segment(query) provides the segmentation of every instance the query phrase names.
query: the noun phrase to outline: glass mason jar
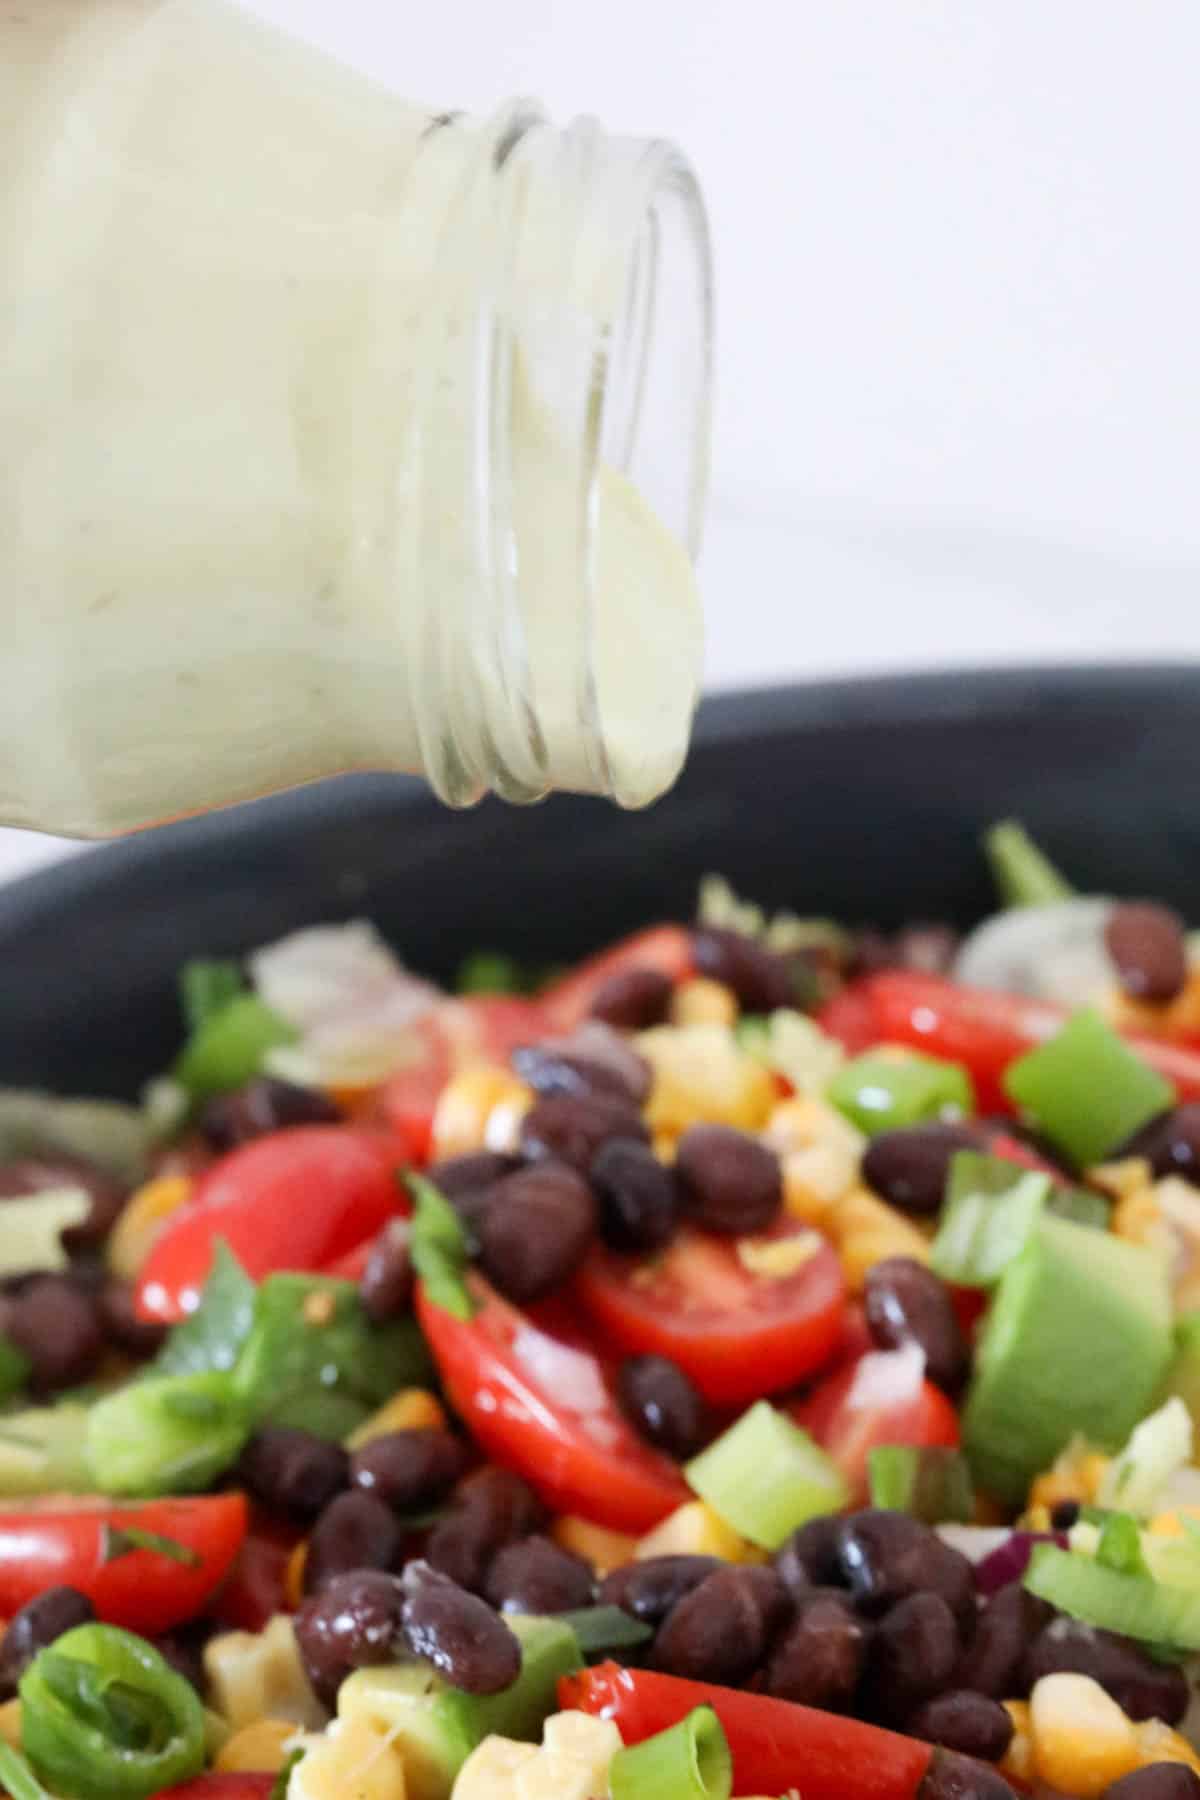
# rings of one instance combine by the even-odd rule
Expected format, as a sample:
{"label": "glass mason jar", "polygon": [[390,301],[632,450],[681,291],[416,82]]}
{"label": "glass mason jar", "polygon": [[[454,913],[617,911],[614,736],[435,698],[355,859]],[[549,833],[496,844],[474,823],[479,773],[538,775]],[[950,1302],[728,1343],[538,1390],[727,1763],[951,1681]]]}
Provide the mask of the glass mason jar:
{"label": "glass mason jar", "polygon": [[692,571],[706,492],[710,400],[711,288],[705,216],[692,173],[668,144],[608,135],[587,119],[558,130],[532,102],[512,102],[486,121],[416,106],[220,0],[10,0],[0,16],[0,667],[0,820],[78,835],[110,834],[354,768],[420,771],[454,805],[492,791],[519,801],[562,787],[641,805],[669,786],[683,759],[699,682],[700,620]]}

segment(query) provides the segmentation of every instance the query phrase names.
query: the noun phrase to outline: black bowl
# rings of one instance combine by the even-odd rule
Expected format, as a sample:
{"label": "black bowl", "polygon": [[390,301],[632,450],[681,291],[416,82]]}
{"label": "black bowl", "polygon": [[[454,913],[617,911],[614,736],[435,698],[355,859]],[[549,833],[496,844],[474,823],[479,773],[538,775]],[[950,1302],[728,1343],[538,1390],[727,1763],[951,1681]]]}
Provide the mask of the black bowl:
{"label": "black bowl", "polygon": [[562,797],[525,812],[490,803],[466,815],[441,810],[419,783],[388,777],[351,777],[111,845],[0,890],[0,1083],[126,1096],[166,1063],[179,1041],[175,972],[187,956],[243,951],[309,922],[371,917],[416,969],[446,977],[473,947],[497,948],[543,962],[565,960],[655,917],[689,916],[700,876],[718,869],[743,893],[770,904],[886,925],[921,916],[969,920],[988,909],[991,891],[977,845],[981,826],[1006,814],[1020,815],[1082,887],[1167,898],[1200,917],[1200,815],[1194,783],[1200,762],[1200,669],[1160,668],[989,672],[819,684],[717,698],[704,706],[688,771],[671,797],[642,815],[621,814],[603,803]]}

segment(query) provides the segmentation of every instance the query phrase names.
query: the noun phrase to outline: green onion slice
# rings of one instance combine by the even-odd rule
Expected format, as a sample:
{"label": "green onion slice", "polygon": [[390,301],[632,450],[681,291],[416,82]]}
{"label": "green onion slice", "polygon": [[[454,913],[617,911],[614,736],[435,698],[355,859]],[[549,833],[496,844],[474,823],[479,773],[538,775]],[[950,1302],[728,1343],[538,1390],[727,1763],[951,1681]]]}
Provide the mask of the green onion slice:
{"label": "green onion slice", "polygon": [[609,1774],[611,1800],[728,1800],[732,1792],[732,1761],[725,1733],[715,1712],[708,1706],[699,1706],[678,1724],[635,1746],[620,1750],[612,1761]]}

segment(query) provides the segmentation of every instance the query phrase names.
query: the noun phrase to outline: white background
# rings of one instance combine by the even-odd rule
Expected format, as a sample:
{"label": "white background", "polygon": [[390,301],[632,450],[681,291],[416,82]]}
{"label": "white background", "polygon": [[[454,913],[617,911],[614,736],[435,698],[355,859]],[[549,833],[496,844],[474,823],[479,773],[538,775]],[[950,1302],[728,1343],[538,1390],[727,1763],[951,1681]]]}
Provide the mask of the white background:
{"label": "white background", "polygon": [[[254,0],[257,10],[380,72],[411,98],[483,109],[512,94],[537,94],[560,116],[591,110],[612,128],[672,135],[691,153],[710,201],[718,255],[720,402],[706,576],[712,685],[868,668],[1024,659],[1200,654],[1200,246],[1200,4],[1184,0],[576,0]],[[0,833],[0,868],[20,867],[57,846]]]}

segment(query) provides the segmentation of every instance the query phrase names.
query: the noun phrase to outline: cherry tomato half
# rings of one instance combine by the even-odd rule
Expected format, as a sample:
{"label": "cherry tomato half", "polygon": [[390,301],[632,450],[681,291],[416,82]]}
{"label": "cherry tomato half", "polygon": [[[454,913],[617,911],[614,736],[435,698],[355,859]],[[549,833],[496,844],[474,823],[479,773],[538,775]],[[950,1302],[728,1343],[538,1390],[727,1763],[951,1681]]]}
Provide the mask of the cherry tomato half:
{"label": "cherry tomato half", "polygon": [[665,975],[673,982],[683,981],[692,971],[692,936],[683,926],[664,924],[644,929],[590,958],[539,996],[539,1003],[549,1027],[555,1031],[569,1031],[588,1015],[596,993],[612,977],[632,968],[651,969]]}
{"label": "cherry tomato half", "polygon": [[225,1580],[208,1611],[226,1628],[255,1632],[262,1631],[276,1614],[290,1609],[287,1599],[289,1561],[303,1537],[301,1527],[252,1507],[245,1536]]}
{"label": "cherry tomato half", "polygon": [[[800,1222],[785,1218],[753,1238],[736,1240],[684,1227],[664,1251],[653,1256],[625,1256],[596,1246],[576,1281],[578,1294],[607,1336],[626,1352],[659,1354],[675,1362],[712,1403],[732,1407],[798,1384],[837,1354],[843,1330],[845,1287],[838,1259],[826,1241]],[[805,1259],[787,1269],[790,1248]],[[781,1273],[771,1273],[771,1257],[780,1257]]]}
{"label": "cherry tomato half", "polygon": [[951,1401],[931,1383],[924,1380],[910,1399],[886,1406],[855,1404],[854,1387],[861,1363],[852,1362],[825,1379],[810,1395],[787,1408],[793,1418],[824,1448],[849,1482],[853,1505],[866,1500],[869,1451],[885,1445],[909,1445],[919,1447],[956,1447],[960,1441],[959,1418]]}
{"label": "cherry tomato half", "polygon": [[174,1323],[194,1309],[210,1269],[216,1241],[222,1238],[248,1273],[257,1280],[278,1270],[321,1271],[376,1233],[389,1218],[408,1208],[395,1174],[399,1161],[395,1139],[341,1126],[307,1126],[280,1131],[230,1152],[199,1179],[194,1196],[169,1222],[153,1246],[137,1281],[137,1307],[141,1317]]}
{"label": "cherry tomato half", "polygon": [[419,1283],[416,1313],[452,1404],[488,1457],[522,1475],[551,1507],[624,1531],[639,1533],[648,1530],[689,1497],[676,1465],[643,1443],[622,1415],[613,1396],[609,1376],[595,1344],[578,1327],[563,1302],[549,1302],[523,1313],[499,1297],[480,1277],[471,1276],[470,1288],[479,1310],[466,1322],[431,1301]]}
{"label": "cherry tomato half", "polygon": [[[247,1509],[243,1494],[230,1493],[121,1505],[104,1499],[52,1498],[31,1504],[0,1508],[0,1616],[9,1617],[46,1588],[67,1584],[88,1596],[102,1620],[148,1636],[163,1632],[196,1617],[228,1572],[246,1535]],[[131,1547],[116,1535],[123,1530],[144,1532],[172,1541],[173,1553]]]}
{"label": "cherry tomato half", "polygon": [[269,1773],[243,1772],[211,1772],[164,1791],[157,1796],[155,1800],[268,1800],[276,1784],[277,1775]]}

